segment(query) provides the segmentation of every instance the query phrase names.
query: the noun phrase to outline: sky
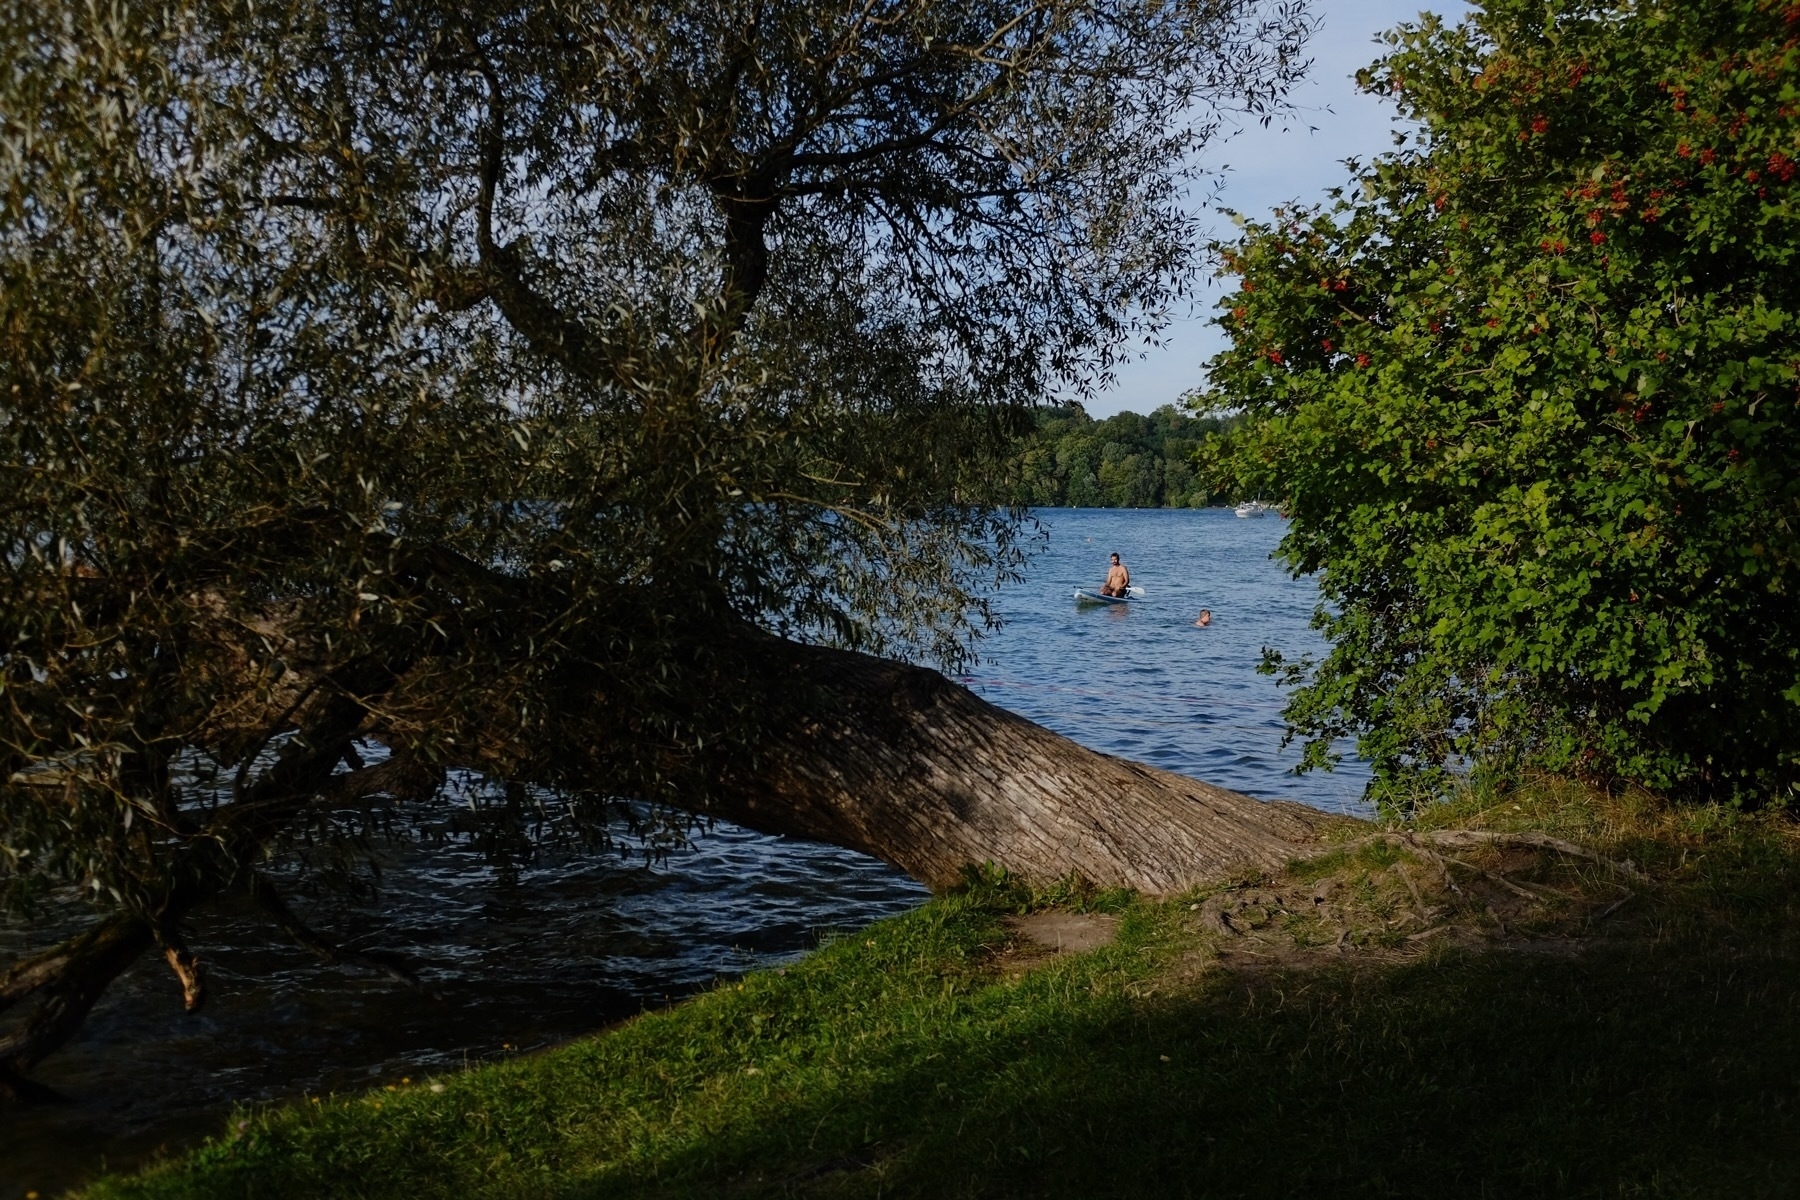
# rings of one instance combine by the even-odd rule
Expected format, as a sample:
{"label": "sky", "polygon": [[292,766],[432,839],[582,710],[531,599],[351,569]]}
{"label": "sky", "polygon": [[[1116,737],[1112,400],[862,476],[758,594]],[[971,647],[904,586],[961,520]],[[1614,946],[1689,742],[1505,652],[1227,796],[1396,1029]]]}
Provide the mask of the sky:
{"label": "sky", "polygon": [[[1225,167],[1222,191],[1214,204],[1257,217],[1290,200],[1321,201],[1327,188],[1344,185],[1349,177],[1342,160],[1353,157],[1365,160],[1393,148],[1394,112],[1392,106],[1356,91],[1353,75],[1383,53],[1376,36],[1399,23],[1413,21],[1423,8],[1455,20],[1468,10],[1462,0],[1314,0],[1321,25],[1308,50],[1313,63],[1307,79],[1289,97],[1299,108],[1284,127],[1279,121],[1266,129],[1252,123],[1207,149],[1203,162],[1215,168]],[[1191,313],[1184,313],[1163,332],[1164,346],[1118,368],[1118,383],[1086,404],[1096,418],[1127,410],[1143,413],[1173,401],[1202,381],[1201,364],[1222,346],[1221,334],[1210,325],[1210,315],[1221,294],[1221,282],[1209,279],[1199,292]],[[1208,213],[1212,231],[1226,236],[1232,227],[1225,216]]]}

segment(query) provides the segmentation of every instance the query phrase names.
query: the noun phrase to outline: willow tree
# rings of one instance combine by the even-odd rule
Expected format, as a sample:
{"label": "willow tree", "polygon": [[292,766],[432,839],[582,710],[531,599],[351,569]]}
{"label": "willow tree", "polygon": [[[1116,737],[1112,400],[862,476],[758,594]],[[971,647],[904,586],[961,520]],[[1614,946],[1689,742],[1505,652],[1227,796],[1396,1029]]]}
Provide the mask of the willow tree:
{"label": "willow tree", "polygon": [[627,815],[653,840],[683,830],[648,813],[715,815],[862,848],[938,884],[972,861],[1168,891],[1233,858],[1276,860],[1310,828],[1303,815],[1088,752],[988,706],[917,662],[956,663],[988,622],[986,590],[1017,572],[1028,526],[1001,505],[1008,448],[1041,396],[1091,386],[1186,287],[1194,232],[1182,203],[1199,151],[1227,110],[1268,111],[1298,69],[1303,9],[1248,0],[680,1],[647,4],[173,0],[125,7],[9,0],[1,4],[0,510],[7,545],[0,599],[0,885],[13,911],[95,910],[87,930],[0,975],[0,1006],[36,1002],[0,1041],[0,1076],[12,1083],[73,1031],[112,977],[154,947],[200,1004],[207,905],[236,891],[329,961],[344,955],[293,917],[281,888],[300,869],[328,880],[351,873],[370,832],[441,820],[448,790],[477,810],[471,834],[506,855],[543,829],[604,842]]}

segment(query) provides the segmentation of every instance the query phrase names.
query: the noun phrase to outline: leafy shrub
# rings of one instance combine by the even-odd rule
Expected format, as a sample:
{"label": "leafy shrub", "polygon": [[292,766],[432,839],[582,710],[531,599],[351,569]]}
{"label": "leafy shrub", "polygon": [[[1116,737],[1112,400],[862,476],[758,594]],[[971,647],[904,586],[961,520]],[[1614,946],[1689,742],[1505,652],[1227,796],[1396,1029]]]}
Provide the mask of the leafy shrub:
{"label": "leafy shrub", "polygon": [[1321,663],[1270,663],[1300,683],[1288,713],[1315,766],[1328,761],[1331,738],[1352,734],[1378,769],[1377,799],[1404,805],[1456,769],[1538,766],[1692,795],[1766,803],[1800,788],[1800,620],[1792,593],[1800,544],[1795,254],[1800,132],[1800,7],[1750,0],[1597,3],[1494,0],[1457,28],[1427,17],[1388,36],[1392,51],[1359,79],[1417,125],[1327,207],[1286,209],[1219,250],[1242,289],[1221,304],[1232,345],[1214,360],[1202,408],[1243,411],[1246,423],[1202,452],[1214,487],[1286,497],[1295,520],[1281,553],[1290,569],[1319,574],[1331,652]]}

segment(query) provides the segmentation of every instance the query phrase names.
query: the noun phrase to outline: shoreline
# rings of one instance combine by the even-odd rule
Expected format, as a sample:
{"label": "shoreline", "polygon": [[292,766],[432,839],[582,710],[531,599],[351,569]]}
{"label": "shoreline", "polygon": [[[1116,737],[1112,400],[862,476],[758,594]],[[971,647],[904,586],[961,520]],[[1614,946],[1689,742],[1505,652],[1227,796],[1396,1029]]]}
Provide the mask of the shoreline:
{"label": "shoreline", "polygon": [[[762,972],[553,1051],[404,1086],[244,1114],[206,1148],[138,1175],[99,1181],[88,1197],[907,1195],[1333,1195],[1532,1194],[1784,1195],[1800,1184],[1800,909],[1789,887],[1800,852],[1788,818],[1665,808],[1646,798],[1605,799],[1550,785],[1504,797],[1468,797],[1387,840],[1368,838],[1274,876],[1241,876],[1163,904],[1067,889],[1034,895],[994,878],[825,946],[789,967]],[[1544,834],[1579,843],[1655,878],[1648,886],[1607,866],[1516,845],[1461,848],[1444,872],[1404,837],[1453,828]],[[1043,943],[1042,917],[1116,931],[1112,942],[1062,954]],[[1037,938],[1017,919],[1040,913]]]}

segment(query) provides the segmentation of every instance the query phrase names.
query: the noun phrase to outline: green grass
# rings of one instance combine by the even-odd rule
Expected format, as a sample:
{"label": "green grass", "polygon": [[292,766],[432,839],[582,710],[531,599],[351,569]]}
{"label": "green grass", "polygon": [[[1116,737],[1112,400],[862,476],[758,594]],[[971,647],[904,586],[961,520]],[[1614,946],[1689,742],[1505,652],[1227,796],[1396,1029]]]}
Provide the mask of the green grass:
{"label": "green grass", "polygon": [[[1800,979],[1791,836],[1777,822],[1725,813],[1680,814],[1536,793],[1529,804],[1491,797],[1431,817],[1434,823],[1551,829],[1655,866],[1666,882],[1583,941],[1575,918],[1526,943],[1426,951],[1334,955],[1320,949],[1312,914],[1284,918],[1291,952],[1267,960],[1206,929],[1189,903],[1124,903],[1115,945],[1021,970],[1002,919],[1018,895],[984,884],[832,945],[782,972],[766,972],[560,1050],[395,1089],[242,1115],[244,1128],[148,1173],[94,1185],[91,1197],[1124,1196],[1800,1196]],[[1373,845],[1291,873],[1298,888],[1335,869],[1376,915],[1390,910],[1378,882],[1406,853]],[[1579,868],[1549,863],[1534,878],[1578,888]]]}

